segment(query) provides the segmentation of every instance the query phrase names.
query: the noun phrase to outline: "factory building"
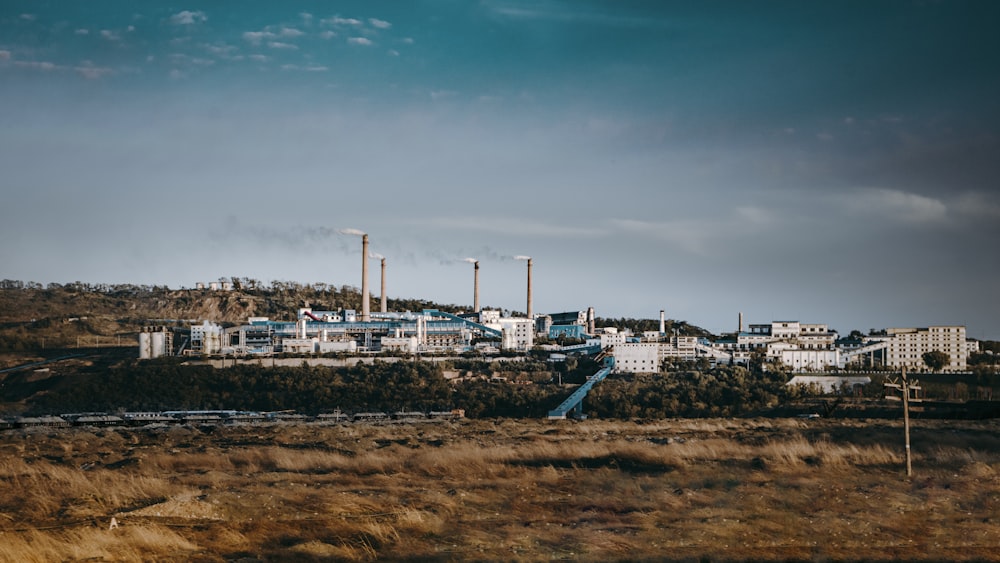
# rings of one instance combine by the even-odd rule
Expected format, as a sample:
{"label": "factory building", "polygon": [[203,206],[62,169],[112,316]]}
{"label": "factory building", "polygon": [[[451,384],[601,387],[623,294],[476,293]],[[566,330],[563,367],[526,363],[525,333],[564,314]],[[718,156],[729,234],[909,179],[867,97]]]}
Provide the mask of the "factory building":
{"label": "factory building", "polygon": [[927,369],[922,358],[924,353],[935,351],[943,352],[949,356],[949,361],[942,370],[948,372],[959,372],[967,370],[967,360],[969,353],[965,326],[932,326],[924,328],[886,328],[884,337],[875,335],[871,338],[883,339],[887,342],[886,365],[893,368],[910,367],[920,369]]}
{"label": "factory building", "polygon": [[[353,310],[333,311],[314,311],[309,308],[301,308],[296,322],[273,321],[265,317],[251,317],[246,324],[226,329],[223,335],[221,353],[237,355],[267,355],[275,353],[292,353],[301,354],[347,352],[409,352],[453,350],[464,351],[472,348],[473,340],[485,338],[511,342],[511,347],[530,347],[531,331],[524,328],[525,319],[502,319],[502,325],[494,327],[436,310],[426,310],[420,313],[369,313],[371,320],[364,323]],[[510,337],[504,337],[509,329]],[[515,321],[522,321],[520,327]]]}

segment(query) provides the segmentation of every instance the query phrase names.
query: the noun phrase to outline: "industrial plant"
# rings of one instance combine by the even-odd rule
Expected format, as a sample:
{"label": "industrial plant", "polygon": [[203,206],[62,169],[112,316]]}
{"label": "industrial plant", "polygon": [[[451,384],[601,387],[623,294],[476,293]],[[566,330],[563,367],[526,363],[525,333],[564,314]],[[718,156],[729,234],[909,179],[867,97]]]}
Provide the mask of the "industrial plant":
{"label": "industrial plant", "polygon": [[[659,329],[638,334],[612,327],[596,328],[594,309],[535,315],[532,294],[532,257],[519,255],[511,258],[527,263],[525,317],[512,316],[500,310],[480,308],[480,262],[473,257],[461,260],[473,265],[473,311],[455,314],[433,309],[391,312],[387,310],[386,281],[386,257],[370,251],[368,233],[346,228],[340,234],[361,237],[361,309],[319,310],[305,304],[296,311],[295,321],[278,321],[265,317],[249,317],[244,325],[225,327],[208,319],[179,332],[164,326],[147,326],[139,335],[139,358],[148,359],[171,355],[242,357],[269,357],[278,354],[306,355],[353,354],[427,354],[475,352],[484,355],[539,349],[550,354],[552,361],[560,361],[566,354],[613,355],[604,373],[657,373],[667,361],[705,361],[713,365],[746,365],[756,360],[783,365],[795,371],[822,371],[831,369],[921,366],[924,352],[940,351],[949,358],[941,371],[960,372],[967,370],[966,357],[978,350],[976,341],[967,339],[964,326],[932,326],[924,328],[891,328],[845,339],[826,325],[783,320],[745,326],[740,312],[737,330],[714,339],[667,331],[665,311],[660,310]],[[381,271],[380,311],[370,311],[369,260],[379,260]],[[196,283],[197,290],[232,291],[232,285]],[[537,337],[544,337],[549,343],[536,347]],[[573,342],[564,346],[550,343],[555,340]]]}

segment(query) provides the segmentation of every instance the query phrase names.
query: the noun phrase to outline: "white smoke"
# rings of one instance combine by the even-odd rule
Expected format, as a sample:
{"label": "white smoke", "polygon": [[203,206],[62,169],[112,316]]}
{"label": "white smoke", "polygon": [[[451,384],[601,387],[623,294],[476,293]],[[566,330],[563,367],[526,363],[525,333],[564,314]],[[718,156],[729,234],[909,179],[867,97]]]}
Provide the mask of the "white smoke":
{"label": "white smoke", "polygon": [[370,252],[369,255],[370,258],[380,260],[385,260],[385,256],[382,255],[378,253]]}
{"label": "white smoke", "polygon": [[517,255],[512,257],[515,260],[531,260],[531,257],[522,255]]}
{"label": "white smoke", "polygon": [[474,263],[478,263],[478,260],[474,258],[465,258],[461,260],[464,262],[476,264]]}
{"label": "white smoke", "polygon": [[365,236],[366,233],[357,229],[349,228],[339,229],[338,228],[337,232],[343,235],[360,236]]}

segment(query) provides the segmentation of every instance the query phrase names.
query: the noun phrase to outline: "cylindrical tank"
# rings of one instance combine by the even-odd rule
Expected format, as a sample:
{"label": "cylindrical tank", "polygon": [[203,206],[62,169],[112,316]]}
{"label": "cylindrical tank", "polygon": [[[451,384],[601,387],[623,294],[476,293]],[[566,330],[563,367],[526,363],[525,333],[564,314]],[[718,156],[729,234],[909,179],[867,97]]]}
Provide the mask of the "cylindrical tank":
{"label": "cylindrical tank", "polygon": [[161,331],[149,333],[151,340],[151,358],[158,358],[165,355],[166,345],[166,333]]}
{"label": "cylindrical tank", "polygon": [[139,359],[152,359],[152,354],[150,332],[139,332],[138,338],[139,344]]}

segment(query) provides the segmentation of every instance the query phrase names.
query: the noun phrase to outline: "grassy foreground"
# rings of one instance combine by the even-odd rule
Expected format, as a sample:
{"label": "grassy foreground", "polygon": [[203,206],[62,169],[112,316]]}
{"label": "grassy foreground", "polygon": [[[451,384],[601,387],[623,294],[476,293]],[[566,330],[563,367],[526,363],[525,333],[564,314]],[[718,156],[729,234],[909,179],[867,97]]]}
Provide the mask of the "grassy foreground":
{"label": "grassy foreground", "polygon": [[[918,560],[1000,560],[1000,422],[916,421],[913,429],[914,477],[904,478],[901,424],[897,421],[766,419],[710,419],[643,422],[473,420],[374,425],[285,425],[191,428],[24,430],[0,432],[0,561],[116,560],[131,561],[548,560]],[[108,529],[113,517],[120,527]]]}

